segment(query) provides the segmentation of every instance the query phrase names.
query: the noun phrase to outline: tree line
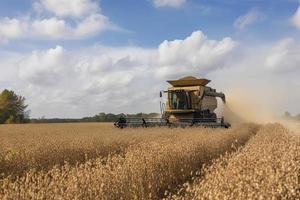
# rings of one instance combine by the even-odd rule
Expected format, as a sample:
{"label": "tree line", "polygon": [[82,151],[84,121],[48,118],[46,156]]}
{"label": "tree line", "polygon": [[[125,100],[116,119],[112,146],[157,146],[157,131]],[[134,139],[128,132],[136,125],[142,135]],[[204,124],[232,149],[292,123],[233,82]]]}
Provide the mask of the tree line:
{"label": "tree line", "polygon": [[30,112],[26,111],[27,106],[25,103],[25,99],[23,96],[17,95],[14,91],[5,89],[0,94],[0,124],[7,123],[24,123],[29,121],[29,113]]}
{"label": "tree line", "polygon": [[146,113],[128,114],[122,113],[118,114],[108,113],[101,112],[101,113],[95,115],[91,117],[86,117],[78,119],[64,118],[53,118],[49,119],[45,118],[31,119],[30,122],[33,123],[68,123],[87,122],[113,122],[117,121],[120,117],[136,117],[141,118],[156,117],[160,115],[157,113]]}

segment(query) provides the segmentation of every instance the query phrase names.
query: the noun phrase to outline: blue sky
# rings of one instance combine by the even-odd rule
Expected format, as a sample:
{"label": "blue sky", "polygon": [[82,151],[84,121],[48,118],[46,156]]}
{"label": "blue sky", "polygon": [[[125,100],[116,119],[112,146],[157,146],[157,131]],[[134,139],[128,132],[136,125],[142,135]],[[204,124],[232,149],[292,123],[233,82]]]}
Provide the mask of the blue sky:
{"label": "blue sky", "polygon": [[[118,26],[125,31],[105,32],[83,40],[67,41],[58,41],[61,43],[71,47],[76,46],[90,45],[96,43],[115,46],[128,45],[138,45],[144,47],[154,47],[160,44],[164,40],[170,40],[185,37],[195,30],[201,30],[211,37],[216,39],[224,37],[226,35],[242,40],[253,42],[268,41],[272,41],[287,35],[299,36],[299,32],[292,27],[288,21],[291,16],[296,10],[298,6],[298,1],[289,1],[279,0],[273,1],[269,0],[261,1],[250,0],[234,1],[201,1],[189,0],[180,7],[176,8],[166,6],[156,8],[151,0],[126,0],[122,1],[112,0],[103,0],[98,2],[101,6],[102,13]],[[0,2],[0,13],[1,17],[13,17],[32,14],[32,1],[16,0]],[[263,17],[256,22],[250,25],[241,32],[233,26],[234,21],[240,16],[244,15],[255,8]],[[30,41],[30,45],[42,46],[47,45],[56,44],[57,41]],[[18,45],[17,42],[10,46]],[[277,31],[269,31],[275,29]]]}
{"label": "blue sky", "polygon": [[[269,92],[269,98],[276,96],[277,100],[270,106],[268,102],[260,101],[260,106],[279,113],[288,110],[296,114],[300,109],[296,103],[300,98],[296,93],[284,99],[277,98],[278,93],[285,97],[287,88],[297,90],[300,85],[298,80],[300,60],[297,55],[300,51],[299,39],[300,33],[300,16],[299,1],[269,0],[145,0],[73,0],[11,0],[0,2],[0,69],[4,72],[0,77],[0,89],[11,88],[26,96],[33,116],[60,117],[80,117],[94,114],[101,111],[110,112],[142,112],[158,111],[158,99],[153,96],[167,85],[164,80],[187,75],[203,76],[216,79],[211,84],[229,93],[241,90],[236,85],[247,88],[253,96],[263,93],[263,89],[270,91],[275,87],[279,88],[277,92]],[[127,98],[128,93],[136,94],[130,99]],[[110,91],[111,87],[115,90],[121,87],[120,92]],[[253,84],[254,77],[260,85]],[[250,99],[245,93],[244,99]],[[142,102],[149,104],[146,108]],[[45,103],[51,106],[45,108]],[[118,88],[116,82],[120,82]]]}

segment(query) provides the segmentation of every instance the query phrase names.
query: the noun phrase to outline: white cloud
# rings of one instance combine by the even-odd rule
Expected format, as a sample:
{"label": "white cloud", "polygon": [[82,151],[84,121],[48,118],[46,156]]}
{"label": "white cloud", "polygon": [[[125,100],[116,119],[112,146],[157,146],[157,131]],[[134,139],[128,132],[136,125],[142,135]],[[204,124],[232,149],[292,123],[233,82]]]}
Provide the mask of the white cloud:
{"label": "white cloud", "polygon": [[[235,98],[241,102],[248,101],[255,107],[251,108],[247,104],[243,107],[253,111],[274,109],[279,113],[294,107],[294,112],[300,111],[295,102],[300,101],[300,95],[296,92],[299,87],[299,71],[300,61],[297,57],[300,52],[299,42],[288,38],[271,45],[254,46],[241,44],[237,47],[236,42],[229,38],[224,38],[220,40],[212,40],[199,31],[197,31],[182,40],[166,41],[154,49],[150,49],[135,47],[111,47],[99,46],[70,51],[60,46],[45,50],[38,50],[26,55],[8,56],[0,56],[0,70],[5,71],[9,65],[11,73],[6,73],[5,77],[1,75],[1,81],[27,98],[33,117],[39,117],[44,115],[48,117],[79,117],[91,115],[101,111],[118,113],[123,112],[131,113],[138,112],[159,112],[159,101],[158,92],[169,86],[164,80],[190,75],[212,79],[211,85],[227,94],[229,104]],[[260,116],[264,116],[262,112],[258,112]]]}
{"label": "white cloud", "polygon": [[292,25],[293,25],[298,29],[300,30],[300,5],[297,10],[293,16],[292,15],[291,21]]}
{"label": "white cloud", "polygon": [[73,39],[80,39],[95,35],[108,30],[120,30],[120,28],[115,25],[105,16],[100,13],[100,8],[96,2],[88,0],[41,0],[41,2],[34,2],[33,6],[36,12],[42,12],[45,10],[51,11],[54,15],[47,17],[32,18],[28,17],[24,18],[20,17],[12,18],[4,18],[0,19],[0,42],[6,42],[13,39],[42,39],[46,40],[53,39],[64,39],[68,40]]}
{"label": "white cloud", "polygon": [[23,19],[23,21],[13,18],[14,19],[8,18],[7,17],[5,18],[0,19],[0,43],[4,41],[6,41],[10,39],[16,39],[24,37],[24,33],[25,35],[27,30],[28,30],[27,23],[24,23],[22,22],[27,20],[25,19]]}
{"label": "white cloud", "polygon": [[234,23],[234,27],[240,30],[242,30],[246,28],[248,26],[260,20],[264,17],[258,10],[254,9],[253,9],[249,11],[244,15],[240,16],[236,19]]}
{"label": "white cloud", "polygon": [[46,50],[36,51],[17,59],[18,79],[15,83],[15,87],[19,88],[29,101],[33,116],[62,116],[77,117],[87,115],[91,115],[99,111],[114,112],[134,112],[139,110],[144,111],[158,111],[158,100],[157,96],[158,92],[165,87],[165,80],[172,77],[196,73],[199,74],[205,74],[223,66],[227,56],[231,53],[235,46],[235,42],[229,38],[225,38],[221,41],[209,40],[202,32],[198,31],[185,39],[172,41],[165,41],[157,49],[149,49],[134,47],[113,48],[101,46],[71,52],[60,46]]}
{"label": "white cloud", "polygon": [[172,7],[177,8],[181,7],[184,3],[185,5],[186,0],[153,0],[155,6],[158,7]]}
{"label": "white cloud", "polygon": [[[23,94],[27,97],[33,116],[62,116],[75,117],[82,116],[97,112],[95,109],[109,111],[112,107],[115,112],[119,109],[125,109],[133,105],[133,99],[141,99],[141,93],[129,99],[124,97],[129,94],[133,94],[143,90],[143,85],[136,85],[136,79],[146,79],[147,75],[143,70],[148,71],[149,67],[148,63],[154,52],[151,50],[136,48],[110,48],[101,46],[94,48],[72,52],[66,50],[60,46],[42,51],[35,51],[18,59],[17,66],[18,70],[17,74],[18,78],[15,82],[15,87],[21,90]],[[149,99],[144,102],[149,102]]]}
{"label": "white cloud", "polygon": [[86,36],[101,32],[107,30],[119,30],[119,28],[112,24],[111,23],[108,18],[102,15],[98,14],[93,14],[84,19],[82,22],[80,22],[74,31],[74,36],[80,37],[82,36]]}
{"label": "white cloud", "polygon": [[7,41],[11,39],[43,39],[47,40],[52,39],[63,39],[67,40],[74,39],[79,39],[91,36],[107,30],[119,30],[119,28],[112,24],[110,22],[108,18],[102,15],[98,14],[94,14],[87,17],[82,20],[76,23],[78,24],[72,25],[65,20],[54,17],[50,18],[30,20],[29,19],[7,18],[0,21],[0,41]]}
{"label": "white cloud", "polygon": [[60,46],[44,51],[35,51],[30,55],[23,59],[19,63],[19,77],[23,80],[27,81],[28,83],[33,84],[45,86],[50,86],[56,83],[57,84],[59,80],[59,76],[63,75],[63,76],[67,74],[68,69],[70,66],[68,56],[64,49]]}
{"label": "white cloud", "polygon": [[72,28],[68,26],[64,20],[62,20],[55,18],[48,18],[50,19],[37,20],[33,21],[32,25],[33,29],[30,30],[34,31],[30,34],[40,37],[41,37],[62,38],[72,33],[71,29]]}
{"label": "white cloud", "polygon": [[158,51],[158,58],[160,67],[157,72],[159,76],[166,76],[170,75],[179,71],[183,74],[190,73],[204,74],[217,68],[222,67],[224,62],[226,61],[237,45],[231,38],[224,38],[219,41],[214,40],[210,40],[200,31],[195,31],[190,36],[183,40],[165,41],[159,46]]}
{"label": "white cloud", "polygon": [[35,7],[40,9],[41,7],[50,12],[54,13],[56,16],[65,17],[71,16],[72,17],[81,17],[83,16],[97,13],[100,9],[96,1],[88,0],[40,0],[40,5],[35,4]]}
{"label": "white cloud", "polygon": [[288,72],[298,70],[300,70],[300,56],[299,58],[300,52],[300,45],[292,38],[286,38],[281,40],[271,48],[270,49],[266,57],[265,61],[265,65],[268,69],[282,73],[283,72]]}
{"label": "white cloud", "polygon": [[76,39],[91,36],[103,31],[110,30],[115,30],[119,28],[111,24],[107,17],[99,14],[95,14],[87,17],[74,26],[68,23],[64,20],[56,18],[52,18],[41,20],[37,20],[32,23],[33,28],[31,32],[32,36],[43,38],[49,37],[55,39]]}

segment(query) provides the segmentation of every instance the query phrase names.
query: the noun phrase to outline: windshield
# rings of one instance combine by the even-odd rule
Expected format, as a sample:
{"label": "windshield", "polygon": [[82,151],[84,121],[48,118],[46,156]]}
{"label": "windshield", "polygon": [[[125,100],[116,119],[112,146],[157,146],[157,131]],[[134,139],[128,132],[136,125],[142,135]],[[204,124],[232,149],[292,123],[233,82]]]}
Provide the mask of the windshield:
{"label": "windshield", "polygon": [[185,91],[169,91],[168,93],[169,103],[170,109],[176,110],[181,109],[190,109],[190,102],[189,93]]}

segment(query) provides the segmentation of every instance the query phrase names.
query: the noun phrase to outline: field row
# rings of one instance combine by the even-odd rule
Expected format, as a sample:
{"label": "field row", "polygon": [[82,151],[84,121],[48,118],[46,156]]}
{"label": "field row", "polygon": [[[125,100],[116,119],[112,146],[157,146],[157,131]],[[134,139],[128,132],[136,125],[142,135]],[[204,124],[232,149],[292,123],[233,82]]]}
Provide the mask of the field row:
{"label": "field row", "polygon": [[5,177],[9,175],[16,176],[21,175],[25,172],[33,168],[37,170],[45,170],[50,169],[56,165],[63,165],[67,162],[71,165],[78,163],[82,163],[90,159],[99,158],[104,158],[110,155],[121,154],[130,146],[141,142],[160,141],[161,139],[173,137],[178,133],[176,131],[171,132],[167,129],[163,129],[157,131],[126,129],[122,130],[114,128],[111,123],[104,124],[94,123],[84,123],[80,124],[38,124],[16,125],[0,125],[0,177]]}
{"label": "field row", "polygon": [[[156,128],[148,129],[127,129],[128,133],[120,133],[118,129],[118,134],[127,134],[127,140],[139,141],[134,144],[128,146],[124,152],[120,154],[116,154],[102,158],[92,159],[83,163],[74,165],[65,164],[61,166],[57,166],[49,170],[44,170],[38,171],[34,170],[28,171],[22,176],[17,178],[7,177],[0,180],[1,187],[0,194],[0,199],[158,199],[165,196],[165,191],[170,190],[190,179],[204,163],[209,163],[222,153],[229,152],[246,143],[250,137],[256,133],[259,127],[253,124],[248,124],[237,128],[225,130],[226,129],[201,129],[197,128],[179,129]],[[52,159],[51,149],[49,149],[49,155]],[[128,135],[130,131],[134,136]]]}
{"label": "field row", "polygon": [[168,199],[300,199],[300,134],[292,133],[279,124],[265,125],[245,146],[245,147],[234,153],[226,155],[218,159],[210,166],[203,171],[205,176],[197,179],[191,184],[187,183],[177,195],[171,196]]}

